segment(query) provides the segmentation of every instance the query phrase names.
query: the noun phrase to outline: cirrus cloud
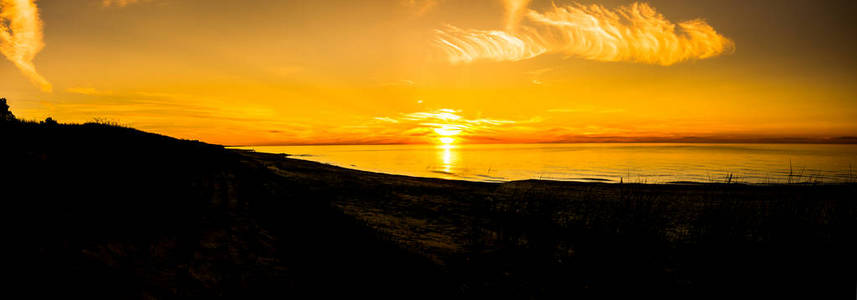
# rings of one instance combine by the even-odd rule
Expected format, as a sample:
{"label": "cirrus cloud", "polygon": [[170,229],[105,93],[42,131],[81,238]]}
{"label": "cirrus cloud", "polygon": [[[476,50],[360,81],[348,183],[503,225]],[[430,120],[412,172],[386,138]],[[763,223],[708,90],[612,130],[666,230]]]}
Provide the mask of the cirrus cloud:
{"label": "cirrus cloud", "polygon": [[[564,6],[556,6],[544,12],[522,9],[530,1],[506,0],[507,13],[506,30],[491,30],[463,29],[450,25],[436,31],[435,45],[446,57],[451,64],[467,63],[479,60],[508,61],[519,61],[550,53],[557,53],[597,61],[646,63],[666,66],[685,61],[714,57],[734,50],[734,42],[715,31],[713,27],[701,19],[673,23],[646,3],[637,3],[612,9],[597,4],[585,5],[576,3]],[[526,16],[526,26],[521,24],[523,16]]]}
{"label": "cirrus cloud", "polygon": [[150,1],[152,0],[102,0],[102,6],[105,7],[112,7],[110,6],[119,7],[124,7],[131,4],[146,2]]}
{"label": "cirrus cloud", "polygon": [[0,0],[0,52],[20,70],[31,82],[45,92],[52,92],[52,85],[41,75],[37,71],[33,61],[36,55],[44,48],[43,35],[43,24],[39,16],[38,8],[33,0]]}
{"label": "cirrus cloud", "polygon": [[467,140],[478,140],[487,135],[493,135],[500,131],[508,129],[507,127],[541,122],[541,118],[533,118],[526,120],[513,120],[484,118],[480,117],[474,118],[468,118],[459,110],[445,108],[428,111],[405,113],[389,117],[375,117],[374,120],[379,123],[375,132],[385,132],[391,136],[411,136],[425,138],[433,138],[453,136],[461,137]]}

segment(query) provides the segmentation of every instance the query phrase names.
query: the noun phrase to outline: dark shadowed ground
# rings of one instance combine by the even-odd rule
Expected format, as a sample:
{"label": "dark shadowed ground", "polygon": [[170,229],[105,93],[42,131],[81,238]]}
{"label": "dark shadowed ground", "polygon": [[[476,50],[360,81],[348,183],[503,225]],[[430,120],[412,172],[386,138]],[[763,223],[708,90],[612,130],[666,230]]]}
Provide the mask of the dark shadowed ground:
{"label": "dark shadowed ground", "polygon": [[712,184],[659,185],[574,183],[527,181],[493,184],[406,177],[356,171],[276,155],[224,149],[220,146],[181,140],[103,124],[65,125],[14,122],[0,123],[0,196],[7,233],[3,238],[14,286],[32,297],[153,298],[203,297],[254,298],[369,296],[377,298],[604,298],[658,296],[662,298],[748,298],[797,297],[854,299],[857,288],[857,185],[789,185],[759,186]]}

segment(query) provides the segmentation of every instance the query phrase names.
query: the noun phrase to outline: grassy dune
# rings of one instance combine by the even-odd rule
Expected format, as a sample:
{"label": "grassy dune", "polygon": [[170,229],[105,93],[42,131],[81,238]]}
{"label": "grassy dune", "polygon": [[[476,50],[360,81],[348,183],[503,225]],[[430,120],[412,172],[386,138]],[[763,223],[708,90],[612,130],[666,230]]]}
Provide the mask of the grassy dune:
{"label": "grassy dune", "polygon": [[804,296],[814,298],[853,297],[857,276],[855,237],[857,233],[857,185],[787,185],[753,186],[733,184],[644,185],[524,181],[505,183],[480,183],[408,177],[356,171],[277,155],[225,149],[221,146],[176,139],[106,124],[67,125],[8,122],[0,124],[1,188],[8,234],[5,243],[11,249],[17,286],[33,296],[76,295],[111,298],[142,298],[208,297],[267,298],[310,295],[314,298],[340,295],[385,298],[605,298],[654,295],[664,298],[691,298]]}

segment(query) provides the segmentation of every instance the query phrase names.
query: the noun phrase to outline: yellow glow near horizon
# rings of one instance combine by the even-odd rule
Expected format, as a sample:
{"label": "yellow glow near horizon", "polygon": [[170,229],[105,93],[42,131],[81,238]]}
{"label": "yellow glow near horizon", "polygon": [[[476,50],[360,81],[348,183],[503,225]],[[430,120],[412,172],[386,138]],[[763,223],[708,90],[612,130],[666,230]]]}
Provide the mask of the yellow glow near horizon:
{"label": "yellow glow near horizon", "polygon": [[443,144],[451,144],[455,142],[455,139],[451,137],[441,137],[437,139]]}

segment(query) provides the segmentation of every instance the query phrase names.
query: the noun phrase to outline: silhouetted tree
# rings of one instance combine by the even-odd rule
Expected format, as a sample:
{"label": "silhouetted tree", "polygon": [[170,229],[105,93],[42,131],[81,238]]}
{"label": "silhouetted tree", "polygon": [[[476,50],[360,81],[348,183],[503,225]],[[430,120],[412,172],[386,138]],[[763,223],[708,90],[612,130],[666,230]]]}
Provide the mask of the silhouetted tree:
{"label": "silhouetted tree", "polygon": [[6,98],[0,98],[0,122],[16,121],[15,117],[9,109]]}
{"label": "silhouetted tree", "polygon": [[50,117],[48,117],[41,123],[48,126],[54,126],[58,124],[58,122]]}

